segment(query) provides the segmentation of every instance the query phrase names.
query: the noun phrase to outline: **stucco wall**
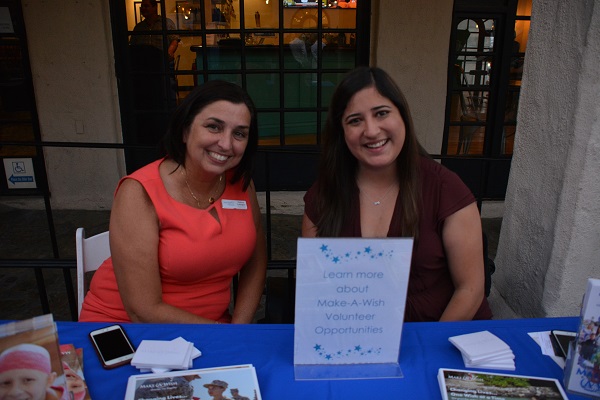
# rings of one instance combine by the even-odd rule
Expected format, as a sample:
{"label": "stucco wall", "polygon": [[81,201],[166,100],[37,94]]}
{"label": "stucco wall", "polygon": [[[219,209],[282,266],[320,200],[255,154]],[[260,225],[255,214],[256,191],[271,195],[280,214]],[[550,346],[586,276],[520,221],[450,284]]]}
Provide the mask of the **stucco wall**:
{"label": "stucco wall", "polygon": [[505,204],[505,212],[496,260],[497,270],[494,276],[494,284],[510,306],[523,317],[540,317],[578,314],[587,277],[600,277],[600,183],[598,175],[600,168],[600,93],[598,69],[600,62],[600,11],[591,1],[568,3],[547,0],[533,1],[531,29],[525,63],[515,146]]}
{"label": "stucco wall", "polygon": [[[114,76],[114,62],[108,2],[101,0],[71,1],[56,0],[23,0],[22,4],[28,39],[29,52],[42,138],[45,141],[120,142],[121,136],[116,82]],[[73,209],[110,209],[115,185],[124,170],[124,163],[120,151],[65,148],[45,148],[45,157],[53,207]]]}
{"label": "stucco wall", "polygon": [[421,144],[432,154],[440,154],[443,137],[444,118],[446,99],[447,71],[449,46],[449,37],[451,28],[453,0],[373,0],[380,17],[374,17],[374,39],[372,44],[375,55],[375,65],[384,69],[393,76],[407,98],[415,124],[415,128]]}

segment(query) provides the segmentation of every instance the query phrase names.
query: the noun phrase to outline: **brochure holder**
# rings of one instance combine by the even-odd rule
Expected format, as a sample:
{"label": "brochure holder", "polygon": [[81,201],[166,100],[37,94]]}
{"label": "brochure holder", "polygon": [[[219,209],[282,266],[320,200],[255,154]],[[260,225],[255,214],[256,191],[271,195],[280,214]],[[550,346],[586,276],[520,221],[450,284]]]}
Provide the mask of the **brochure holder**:
{"label": "brochure holder", "polygon": [[564,384],[567,392],[585,396],[592,398],[600,399],[600,345],[597,344],[596,336],[600,328],[600,303],[598,300],[600,297],[600,279],[588,278],[587,282],[586,291],[584,295],[580,315],[580,322],[575,340],[569,347],[564,373]]}
{"label": "brochure holder", "polygon": [[294,368],[296,380],[399,378],[403,376],[399,362],[400,346],[413,244],[413,238],[298,238],[296,282],[296,299],[294,345]]}

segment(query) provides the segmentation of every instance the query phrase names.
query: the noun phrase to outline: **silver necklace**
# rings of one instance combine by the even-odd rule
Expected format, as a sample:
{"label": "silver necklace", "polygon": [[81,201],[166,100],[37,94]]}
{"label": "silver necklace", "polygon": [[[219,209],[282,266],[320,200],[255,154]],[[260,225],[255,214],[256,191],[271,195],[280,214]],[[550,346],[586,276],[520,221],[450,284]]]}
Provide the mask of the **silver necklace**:
{"label": "silver necklace", "polygon": [[[197,197],[193,192],[189,184],[187,177],[187,171],[184,167],[185,175],[185,182],[188,190],[192,198],[196,201],[198,208],[202,208],[200,200]],[[212,192],[213,192],[217,193],[215,189],[219,189],[218,188],[223,179],[223,175],[221,175],[220,174],[218,183],[215,186]],[[216,200],[214,196],[210,196],[207,200],[209,204],[213,204]]]}
{"label": "silver necklace", "polygon": [[391,191],[393,187],[398,183],[394,182],[393,182],[386,191],[384,195],[378,200],[373,199],[371,196],[369,196],[365,190],[359,188],[360,192],[364,194],[368,199],[370,201],[374,204],[373,205],[377,206],[381,205]]}

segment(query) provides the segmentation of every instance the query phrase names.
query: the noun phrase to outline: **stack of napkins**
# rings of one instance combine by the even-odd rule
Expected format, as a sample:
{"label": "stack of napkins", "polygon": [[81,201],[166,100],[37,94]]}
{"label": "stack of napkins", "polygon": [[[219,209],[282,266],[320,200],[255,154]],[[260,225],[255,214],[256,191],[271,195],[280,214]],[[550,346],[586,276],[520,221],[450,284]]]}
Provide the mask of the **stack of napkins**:
{"label": "stack of napkins", "polygon": [[507,370],[515,370],[514,354],[508,345],[503,341],[488,331],[483,331],[451,337],[448,340],[461,351],[465,367],[470,368],[477,368]]}
{"label": "stack of napkins", "polygon": [[179,337],[171,341],[153,340],[143,340],[138,347],[131,362],[131,364],[137,368],[142,372],[151,372],[158,373],[167,372],[173,370],[185,370],[193,367],[193,360],[201,355],[201,351],[194,347],[193,343],[187,341],[181,337]]}

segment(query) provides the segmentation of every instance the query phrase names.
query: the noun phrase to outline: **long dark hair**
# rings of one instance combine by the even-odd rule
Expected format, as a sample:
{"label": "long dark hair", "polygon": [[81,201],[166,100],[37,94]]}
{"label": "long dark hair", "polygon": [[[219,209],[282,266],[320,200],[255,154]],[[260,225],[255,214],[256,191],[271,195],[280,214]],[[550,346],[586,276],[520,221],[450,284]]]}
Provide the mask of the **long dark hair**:
{"label": "long dark hair", "polygon": [[240,87],[232,83],[224,81],[209,81],[193,90],[174,111],[166,134],[163,140],[164,149],[168,157],[172,159],[179,165],[185,165],[186,146],[183,140],[184,135],[188,132],[195,117],[208,105],[222,100],[237,104],[245,104],[250,112],[251,118],[247,147],[230,181],[234,183],[242,178],[245,191],[252,180],[253,159],[258,147],[258,131],[255,105],[247,93]]}
{"label": "long dark hair", "polygon": [[366,67],[358,67],[347,74],[337,86],[332,98],[323,134],[322,148],[317,181],[317,207],[319,214],[319,220],[315,221],[318,237],[335,237],[340,235],[344,222],[351,213],[352,205],[349,201],[358,190],[356,179],[358,161],[349,150],[345,140],[342,118],[350,99],[358,92],[366,88],[373,87],[384,97],[388,99],[398,108],[405,125],[405,139],[403,147],[396,161],[396,165],[400,188],[400,200],[402,208],[401,231],[403,236],[418,237],[419,211],[421,196],[421,187],[419,177],[419,157],[426,154],[425,150],[420,146],[415,135],[413,122],[406,99],[397,85],[389,75],[380,68]]}

